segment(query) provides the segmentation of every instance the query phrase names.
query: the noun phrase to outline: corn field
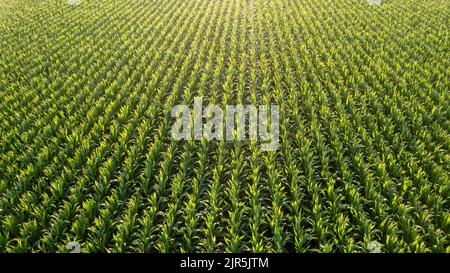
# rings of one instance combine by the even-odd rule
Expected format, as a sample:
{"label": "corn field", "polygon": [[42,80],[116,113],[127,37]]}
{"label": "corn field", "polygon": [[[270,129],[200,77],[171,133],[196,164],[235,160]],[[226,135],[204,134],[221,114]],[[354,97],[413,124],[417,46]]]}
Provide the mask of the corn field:
{"label": "corn field", "polygon": [[[385,0],[379,5],[370,5],[364,0],[84,0],[74,4],[61,0],[1,0],[0,6],[0,252],[67,252],[68,242],[79,242],[82,252],[444,252],[450,251],[450,4],[448,0]],[[199,95],[206,104],[280,105],[279,146],[276,151],[261,151],[258,141],[239,141],[175,140],[171,139],[172,109],[177,104],[191,105]]]}

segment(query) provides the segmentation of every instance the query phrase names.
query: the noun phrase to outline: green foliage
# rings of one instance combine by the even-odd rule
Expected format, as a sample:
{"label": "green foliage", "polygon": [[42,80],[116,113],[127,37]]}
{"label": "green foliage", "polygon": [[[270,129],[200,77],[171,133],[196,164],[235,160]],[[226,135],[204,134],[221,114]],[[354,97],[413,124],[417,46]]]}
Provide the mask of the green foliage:
{"label": "green foliage", "polygon": [[[33,1],[7,0],[0,3],[0,252],[66,252],[67,242],[78,241],[85,252],[450,252],[450,49],[449,6],[447,0],[420,0],[388,1],[379,6],[370,6],[363,0],[218,1],[204,0],[164,1],[82,0],[80,6],[67,6],[64,1]],[[228,104],[280,105],[280,144],[278,151],[262,152],[257,141],[175,141],[171,138],[171,109],[178,104],[192,105],[195,96],[202,96],[204,102],[224,106]]]}

